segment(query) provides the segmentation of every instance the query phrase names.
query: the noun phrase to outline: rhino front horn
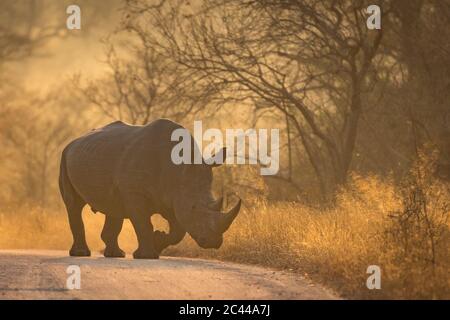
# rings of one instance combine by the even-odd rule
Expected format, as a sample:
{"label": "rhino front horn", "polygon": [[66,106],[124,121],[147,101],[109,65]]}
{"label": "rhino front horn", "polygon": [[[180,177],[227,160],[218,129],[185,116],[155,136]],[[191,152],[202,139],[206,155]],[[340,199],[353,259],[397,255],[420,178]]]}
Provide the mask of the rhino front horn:
{"label": "rhino front horn", "polygon": [[222,215],[219,227],[221,233],[222,233],[226,232],[231,225],[234,220],[237,216],[240,210],[241,203],[241,199],[239,199],[239,200],[235,206],[228,212]]}

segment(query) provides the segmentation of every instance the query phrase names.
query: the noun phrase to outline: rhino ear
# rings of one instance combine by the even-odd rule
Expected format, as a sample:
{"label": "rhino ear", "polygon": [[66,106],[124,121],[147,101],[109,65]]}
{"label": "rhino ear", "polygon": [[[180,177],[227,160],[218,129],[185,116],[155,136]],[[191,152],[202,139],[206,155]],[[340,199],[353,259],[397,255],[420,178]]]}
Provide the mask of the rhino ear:
{"label": "rhino ear", "polygon": [[221,150],[214,155],[208,159],[207,158],[204,162],[208,165],[212,167],[216,167],[220,166],[224,163],[226,159],[227,153],[226,147],[223,147]]}

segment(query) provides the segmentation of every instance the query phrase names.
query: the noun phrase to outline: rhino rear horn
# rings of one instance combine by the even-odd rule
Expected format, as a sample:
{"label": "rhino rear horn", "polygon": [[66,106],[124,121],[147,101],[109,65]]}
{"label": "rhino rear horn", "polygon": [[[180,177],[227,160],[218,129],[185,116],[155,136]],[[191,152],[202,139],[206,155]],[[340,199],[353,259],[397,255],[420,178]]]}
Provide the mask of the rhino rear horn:
{"label": "rhino rear horn", "polygon": [[220,217],[219,231],[222,233],[226,232],[231,225],[234,220],[237,216],[240,210],[241,203],[241,199],[239,199],[236,205],[226,213],[222,214],[221,219]]}
{"label": "rhino rear horn", "polygon": [[223,199],[224,201],[223,197],[220,197],[220,198],[212,202],[210,206],[208,207],[211,209],[217,211],[221,211],[223,204]]}

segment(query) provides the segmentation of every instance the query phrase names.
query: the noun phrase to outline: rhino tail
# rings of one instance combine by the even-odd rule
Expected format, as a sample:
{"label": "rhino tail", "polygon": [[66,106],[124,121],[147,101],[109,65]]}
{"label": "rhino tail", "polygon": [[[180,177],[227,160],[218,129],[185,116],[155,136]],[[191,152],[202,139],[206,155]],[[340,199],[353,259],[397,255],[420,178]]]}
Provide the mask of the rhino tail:
{"label": "rhino tail", "polygon": [[66,149],[62,153],[60,166],[59,185],[61,195],[64,201],[67,205],[75,200],[75,202],[82,202],[81,196],[77,192],[73,186],[68,175],[67,169],[66,158]]}

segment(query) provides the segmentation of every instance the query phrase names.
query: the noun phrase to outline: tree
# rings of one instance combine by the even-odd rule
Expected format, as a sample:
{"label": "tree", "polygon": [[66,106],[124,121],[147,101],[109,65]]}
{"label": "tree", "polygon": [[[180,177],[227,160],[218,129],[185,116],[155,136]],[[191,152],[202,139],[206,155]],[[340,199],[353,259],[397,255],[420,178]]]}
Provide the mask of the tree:
{"label": "tree", "polygon": [[0,72],[7,62],[20,60],[30,56],[33,53],[50,39],[58,34],[58,28],[52,24],[42,24],[38,23],[42,16],[42,12],[37,10],[37,0],[29,0],[20,2],[10,1],[2,1],[0,4]]}
{"label": "tree", "polygon": [[[166,51],[171,53],[179,64],[196,72],[198,78],[208,85],[220,89],[222,98],[238,101],[249,100],[254,101],[254,107],[260,110],[269,108],[282,113],[288,118],[296,139],[301,142],[319,181],[323,195],[345,183],[351,165],[361,113],[367,106],[363,104],[373,83],[375,71],[374,65],[381,59],[377,54],[381,43],[382,31],[367,30],[365,10],[367,6],[364,1],[251,1],[238,0],[234,1],[208,1],[198,8],[192,8],[193,14],[186,14],[186,9],[179,5],[173,5],[166,8],[175,18],[169,21],[158,21],[159,45],[166,47]],[[155,9],[145,9],[144,3],[141,12],[148,12]]]}
{"label": "tree", "polygon": [[450,164],[450,155],[446,146],[450,137],[450,111],[448,104],[450,97],[450,45],[448,40],[450,36],[448,28],[450,21],[450,1],[446,0],[442,1],[409,1],[401,0],[394,2],[394,12],[399,21],[392,39],[391,47],[397,52],[399,61],[404,67],[406,71],[405,80],[401,88],[402,96],[407,102],[407,106],[404,111],[410,120],[412,129],[411,133],[416,151],[425,143],[431,141],[441,148],[441,161]]}
{"label": "tree", "polygon": [[[74,79],[76,86],[93,106],[97,107],[102,113],[113,119],[119,119],[135,124],[145,124],[157,118],[164,117],[170,118],[175,121],[181,121],[196,114],[199,110],[204,110],[209,103],[212,95],[216,93],[215,87],[197,86],[198,77],[194,72],[177,63],[164,47],[160,47],[158,37],[153,31],[160,20],[171,21],[170,12],[159,12],[158,20],[140,16],[139,10],[134,1],[128,1],[123,13],[124,18],[118,30],[105,41],[105,63],[109,71],[107,75],[99,79],[84,82],[80,75]],[[165,2],[159,3],[148,7],[157,10],[162,7]]]}

